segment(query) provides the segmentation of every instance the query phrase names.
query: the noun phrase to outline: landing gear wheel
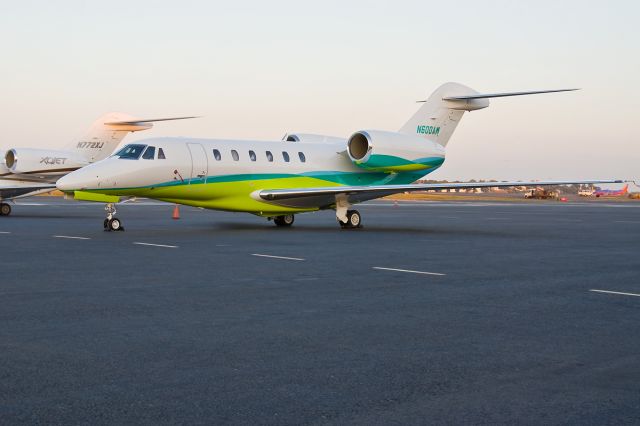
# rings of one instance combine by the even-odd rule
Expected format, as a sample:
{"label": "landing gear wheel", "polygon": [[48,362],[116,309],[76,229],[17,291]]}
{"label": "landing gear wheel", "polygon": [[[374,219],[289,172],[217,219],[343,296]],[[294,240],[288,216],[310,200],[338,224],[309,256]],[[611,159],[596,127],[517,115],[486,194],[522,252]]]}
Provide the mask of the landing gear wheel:
{"label": "landing gear wheel", "polygon": [[292,214],[287,214],[289,215],[276,216],[274,219],[274,223],[279,227],[290,227],[294,222],[294,215]]}
{"label": "landing gear wheel", "polygon": [[0,216],[9,216],[11,213],[11,207],[9,204],[5,203],[0,203]]}
{"label": "landing gear wheel", "polygon": [[115,217],[116,209],[113,203],[108,203],[105,207],[105,211],[107,212],[107,216],[103,224],[105,231],[124,231],[124,227],[122,227],[122,223],[119,219]]}
{"label": "landing gear wheel", "polygon": [[121,222],[118,218],[113,218],[109,220],[107,220],[107,226],[108,230],[113,231],[124,231],[124,229]]}
{"label": "landing gear wheel", "polygon": [[356,210],[348,210],[346,216],[347,214],[347,222],[345,223],[339,220],[340,226],[344,229],[353,229],[361,227],[361,217],[360,213]]}

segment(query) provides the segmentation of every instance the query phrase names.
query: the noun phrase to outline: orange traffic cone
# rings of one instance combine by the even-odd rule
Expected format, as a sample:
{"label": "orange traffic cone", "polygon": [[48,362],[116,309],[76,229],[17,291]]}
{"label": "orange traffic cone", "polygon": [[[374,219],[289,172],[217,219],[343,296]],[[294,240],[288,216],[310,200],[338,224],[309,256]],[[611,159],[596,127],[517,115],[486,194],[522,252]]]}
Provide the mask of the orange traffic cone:
{"label": "orange traffic cone", "polygon": [[173,211],[172,219],[180,219],[179,209],[177,204],[176,204]]}

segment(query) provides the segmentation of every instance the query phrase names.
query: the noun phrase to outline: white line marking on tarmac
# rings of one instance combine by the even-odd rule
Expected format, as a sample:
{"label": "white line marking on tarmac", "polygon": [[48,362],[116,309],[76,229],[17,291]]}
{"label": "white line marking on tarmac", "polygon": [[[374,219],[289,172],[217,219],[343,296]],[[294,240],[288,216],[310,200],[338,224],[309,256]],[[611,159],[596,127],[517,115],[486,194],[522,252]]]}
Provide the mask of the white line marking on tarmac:
{"label": "white line marking on tarmac", "polygon": [[86,240],[90,240],[92,238],[86,237],[73,236],[57,235],[52,236],[55,238],[70,239]]}
{"label": "white line marking on tarmac", "polygon": [[157,244],[140,242],[135,242],[132,244],[137,245],[150,246],[168,248],[178,248],[178,246],[172,245]]}
{"label": "white line marking on tarmac", "polygon": [[442,276],[446,276],[446,274],[433,272],[420,271],[401,269],[392,268],[380,267],[372,267],[372,269],[381,270],[400,272],[410,273],[421,274],[429,275]]}
{"label": "white line marking on tarmac", "polygon": [[628,220],[617,220],[613,222],[617,223],[640,223],[640,221]]}
{"label": "white line marking on tarmac", "polygon": [[228,247],[232,245],[229,244],[216,244],[216,247]]}
{"label": "white line marking on tarmac", "polygon": [[252,256],[261,257],[278,259],[287,260],[299,261],[303,261],[306,259],[301,258],[289,257],[279,256],[260,254],[251,254]]}
{"label": "white line marking on tarmac", "polygon": [[11,234],[11,232],[7,231],[0,231],[0,234]]}
{"label": "white line marking on tarmac", "polygon": [[623,292],[611,291],[605,290],[591,289],[590,292],[604,293],[608,294],[612,294],[629,296],[640,297],[640,294],[629,293]]}

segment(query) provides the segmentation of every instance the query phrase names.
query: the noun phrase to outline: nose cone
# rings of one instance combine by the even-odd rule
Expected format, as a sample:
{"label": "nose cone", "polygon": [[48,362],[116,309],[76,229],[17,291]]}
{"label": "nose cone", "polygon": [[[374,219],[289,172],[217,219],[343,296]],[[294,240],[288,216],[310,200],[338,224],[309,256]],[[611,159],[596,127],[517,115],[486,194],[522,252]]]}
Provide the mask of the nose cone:
{"label": "nose cone", "polygon": [[59,179],[56,183],[57,188],[62,191],[68,192],[78,190],[85,190],[96,186],[97,181],[97,177],[93,171],[86,170],[86,168],[82,168],[66,175]]}

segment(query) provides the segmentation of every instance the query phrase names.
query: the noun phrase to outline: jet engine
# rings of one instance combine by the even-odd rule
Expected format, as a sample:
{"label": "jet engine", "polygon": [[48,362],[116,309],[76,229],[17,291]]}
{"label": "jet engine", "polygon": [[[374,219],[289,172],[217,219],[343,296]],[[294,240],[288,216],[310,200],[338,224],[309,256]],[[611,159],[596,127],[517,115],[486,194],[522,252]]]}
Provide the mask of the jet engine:
{"label": "jet engine", "polygon": [[[9,170],[4,163],[5,162],[1,162],[0,165],[0,174],[4,174],[9,173]],[[0,158],[4,158],[5,154],[5,151],[0,151]]]}
{"label": "jet engine", "polygon": [[44,174],[60,172],[66,172],[80,168],[88,164],[87,161],[75,157],[71,152],[41,149],[23,148],[15,148],[7,151],[4,156],[5,164],[6,168],[11,172],[17,174]]}
{"label": "jet engine", "polygon": [[354,133],[347,141],[347,152],[352,162],[362,168],[369,170],[389,172],[416,171],[429,169],[440,166],[444,161],[445,150],[441,145],[418,136],[414,136],[400,133],[375,130],[364,130]]}

